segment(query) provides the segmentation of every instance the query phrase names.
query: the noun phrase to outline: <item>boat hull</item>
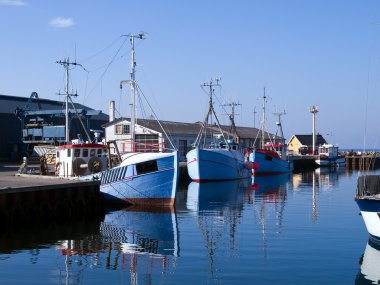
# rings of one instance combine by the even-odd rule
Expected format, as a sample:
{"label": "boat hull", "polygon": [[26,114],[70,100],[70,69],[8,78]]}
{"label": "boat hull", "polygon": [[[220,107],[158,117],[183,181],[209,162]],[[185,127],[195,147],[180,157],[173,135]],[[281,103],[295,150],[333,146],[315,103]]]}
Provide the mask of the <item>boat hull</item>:
{"label": "boat hull", "polygon": [[244,167],[244,156],[238,151],[233,151],[225,149],[206,149],[196,148],[187,153],[187,167],[188,173],[191,179],[196,182],[207,181],[217,181],[241,179],[250,177],[250,171]]}
{"label": "boat hull", "polygon": [[364,197],[360,198],[355,199],[357,204],[358,204],[361,214],[368,232],[370,235],[379,240],[380,240],[380,200],[369,198]]}
{"label": "boat hull", "polygon": [[334,158],[319,158],[315,160],[316,164],[317,164],[321,167],[344,167],[346,163],[345,161],[345,157],[338,157]]}
{"label": "boat hull", "polygon": [[154,159],[157,164],[157,170],[144,173],[138,173],[138,164],[123,164],[119,166],[102,173],[100,190],[107,203],[119,204],[123,203],[143,205],[174,205],[175,200],[175,196],[178,180],[178,154],[176,152],[171,155],[161,158]]}
{"label": "boat hull", "polygon": [[257,176],[260,175],[272,175],[279,174],[288,173],[293,171],[293,163],[283,159],[268,155],[267,153],[254,150],[249,156],[249,161],[258,163],[258,168],[253,171],[253,175]]}
{"label": "boat hull", "polygon": [[359,208],[366,227],[369,234],[376,239],[380,241],[380,175],[365,175],[358,177],[356,195],[355,200]]}

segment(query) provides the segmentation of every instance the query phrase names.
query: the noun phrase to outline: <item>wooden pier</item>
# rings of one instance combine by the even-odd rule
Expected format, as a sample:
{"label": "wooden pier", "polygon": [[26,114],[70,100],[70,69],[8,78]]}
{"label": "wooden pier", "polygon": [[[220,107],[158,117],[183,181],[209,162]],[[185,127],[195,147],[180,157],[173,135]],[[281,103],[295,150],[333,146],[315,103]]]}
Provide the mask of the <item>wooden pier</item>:
{"label": "wooden pier", "polygon": [[352,155],[350,156],[346,156],[346,167],[347,169],[356,170],[372,170],[380,168],[380,157],[379,157],[372,155],[364,155],[356,156]]}

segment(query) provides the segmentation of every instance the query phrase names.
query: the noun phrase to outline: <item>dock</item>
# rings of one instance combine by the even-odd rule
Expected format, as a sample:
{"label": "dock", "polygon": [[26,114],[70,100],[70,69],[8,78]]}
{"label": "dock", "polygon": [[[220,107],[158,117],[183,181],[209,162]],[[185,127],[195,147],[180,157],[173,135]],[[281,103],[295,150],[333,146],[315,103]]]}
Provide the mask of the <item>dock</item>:
{"label": "dock", "polygon": [[25,223],[38,221],[42,223],[47,222],[63,222],[75,218],[79,218],[87,215],[91,215],[95,212],[101,210],[103,206],[99,191],[100,181],[80,181],[64,179],[56,177],[30,174],[17,174],[17,166],[0,166],[0,224],[4,226],[20,222]]}
{"label": "dock", "polygon": [[346,167],[347,169],[356,170],[370,170],[379,169],[380,167],[380,158],[379,156],[371,155],[347,155],[346,158]]}

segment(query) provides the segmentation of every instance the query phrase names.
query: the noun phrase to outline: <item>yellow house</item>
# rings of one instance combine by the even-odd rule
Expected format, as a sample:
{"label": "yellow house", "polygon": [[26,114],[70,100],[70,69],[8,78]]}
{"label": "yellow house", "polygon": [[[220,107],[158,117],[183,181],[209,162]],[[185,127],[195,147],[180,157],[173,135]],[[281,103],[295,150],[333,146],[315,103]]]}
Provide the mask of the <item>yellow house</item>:
{"label": "yellow house", "polygon": [[[293,152],[293,154],[300,155],[308,154],[312,154],[312,147],[313,140],[312,135],[293,135],[290,139],[288,143],[288,150]],[[317,136],[316,134],[316,148],[321,145],[327,143],[325,139],[324,139],[322,135],[318,134]]]}

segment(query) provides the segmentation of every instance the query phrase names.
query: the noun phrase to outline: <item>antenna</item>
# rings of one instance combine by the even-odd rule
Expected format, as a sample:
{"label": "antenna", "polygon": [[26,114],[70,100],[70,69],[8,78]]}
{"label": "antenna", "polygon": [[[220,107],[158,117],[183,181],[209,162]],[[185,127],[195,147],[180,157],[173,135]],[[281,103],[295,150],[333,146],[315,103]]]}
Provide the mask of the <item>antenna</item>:
{"label": "antenna", "polygon": [[228,104],[224,104],[223,106],[230,106],[231,108],[231,114],[226,114],[228,115],[231,122],[231,128],[230,130],[233,135],[237,138],[237,132],[235,123],[234,119],[237,114],[235,114],[235,108],[236,106],[240,106],[242,105],[238,102],[232,102]]}
{"label": "antenna", "polygon": [[65,71],[66,82],[65,87],[65,93],[63,94],[58,93],[58,95],[65,95],[65,139],[66,143],[69,143],[70,139],[69,134],[69,115],[68,109],[69,99],[71,102],[71,96],[77,97],[78,95],[77,93],[73,94],[69,94],[69,72],[70,66],[79,66],[86,71],[87,71],[83,66],[75,61],[74,62],[70,62],[69,58],[65,59],[62,61],[56,61],[56,62],[64,67]]}
{"label": "antenna", "polygon": [[276,138],[279,130],[280,132],[280,137],[283,138],[284,138],[283,130],[282,127],[281,118],[282,116],[287,114],[285,110],[285,109],[282,111],[278,111],[273,113],[273,115],[277,116],[278,117],[278,121],[276,122],[277,128],[275,136]]}

